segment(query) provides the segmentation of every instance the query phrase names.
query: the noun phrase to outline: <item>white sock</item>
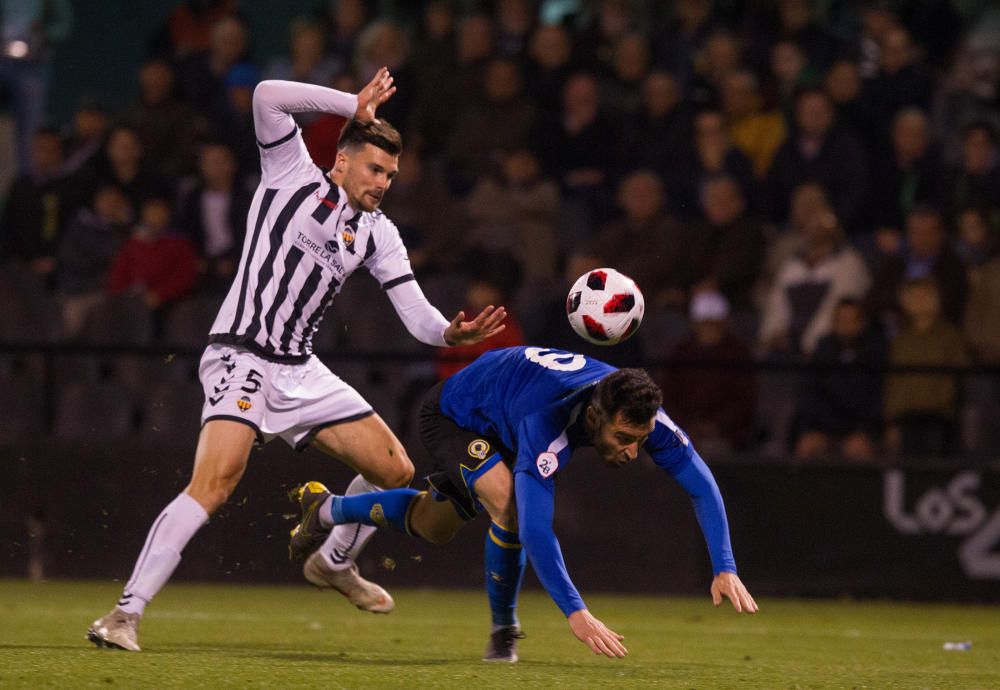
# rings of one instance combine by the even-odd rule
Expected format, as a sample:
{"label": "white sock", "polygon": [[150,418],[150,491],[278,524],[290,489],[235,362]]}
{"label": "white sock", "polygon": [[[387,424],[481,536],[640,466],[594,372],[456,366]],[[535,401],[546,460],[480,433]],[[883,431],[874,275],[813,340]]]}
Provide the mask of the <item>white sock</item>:
{"label": "white sock", "polygon": [[186,493],[181,493],[163,510],[154,522],[131,576],[118,603],[118,607],[129,613],[143,613],[145,607],[166,583],[181,560],[181,552],[195,533],[208,520],[208,514],[198,502]]}
{"label": "white sock", "polygon": [[328,529],[332,527],[333,523],[331,511],[334,495],[330,495],[323,503],[318,510],[320,525],[324,528]]}
{"label": "white sock", "polygon": [[[375,532],[377,527],[355,523],[338,525],[333,528],[320,550],[328,566],[335,570],[345,569],[352,566]],[[383,491],[381,487],[376,486],[365,479],[361,475],[357,475],[350,484],[344,494],[348,496],[378,491]],[[329,505],[325,504],[321,509],[326,511],[327,520],[329,518]]]}

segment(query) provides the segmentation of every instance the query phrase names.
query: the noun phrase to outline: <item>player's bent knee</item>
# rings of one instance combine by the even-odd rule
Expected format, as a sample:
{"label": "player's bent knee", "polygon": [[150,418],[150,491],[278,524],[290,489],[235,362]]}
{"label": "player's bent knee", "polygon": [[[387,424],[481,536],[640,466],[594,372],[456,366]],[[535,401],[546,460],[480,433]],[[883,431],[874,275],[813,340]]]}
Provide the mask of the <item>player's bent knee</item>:
{"label": "player's bent knee", "polygon": [[406,457],[398,477],[396,477],[399,487],[404,487],[409,485],[413,480],[415,473],[415,469],[413,463]]}
{"label": "player's bent knee", "polygon": [[495,517],[491,516],[494,522],[495,522],[504,530],[514,533],[518,533],[518,524],[516,511],[512,511],[510,512],[504,512]]}
{"label": "player's bent knee", "polygon": [[390,467],[381,472],[376,483],[383,488],[387,489],[407,487],[411,482],[415,473],[414,465],[403,452],[397,461]]}

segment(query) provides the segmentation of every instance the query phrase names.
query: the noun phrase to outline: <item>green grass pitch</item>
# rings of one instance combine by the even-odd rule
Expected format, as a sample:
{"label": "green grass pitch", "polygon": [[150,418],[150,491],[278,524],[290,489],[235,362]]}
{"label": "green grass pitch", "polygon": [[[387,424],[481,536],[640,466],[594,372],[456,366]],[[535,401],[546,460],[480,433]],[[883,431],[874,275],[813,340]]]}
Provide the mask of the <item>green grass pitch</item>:
{"label": "green grass pitch", "polygon": [[[756,617],[738,616],[731,610],[713,608],[709,600],[591,594],[586,600],[594,613],[625,636],[631,655],[622,661],[596,657],[573,638],[559,612],[542,592],[526,592],[522,598],[522,624],[528,636],[520,645],[520,664],[497,666],[479,662],[488,627],[484,593],[468,591],[396,590],[397,609],[387,617],[358,612],[337,594],[300,587],[171,584],[149,609],[139,633],[144,651],[138,654],[98,649],[83,640],[87,625],[113,603],[121,585],[90,582],[29,583],[0,580],[0,688],[77,687],[304,687],[317,688],[488,687],[845,688],[1000,688],[1000,609],[993,607],[837,601],[764,600]],[[972,640],[970,651],[943,651],[942,643],[951,640]]]}

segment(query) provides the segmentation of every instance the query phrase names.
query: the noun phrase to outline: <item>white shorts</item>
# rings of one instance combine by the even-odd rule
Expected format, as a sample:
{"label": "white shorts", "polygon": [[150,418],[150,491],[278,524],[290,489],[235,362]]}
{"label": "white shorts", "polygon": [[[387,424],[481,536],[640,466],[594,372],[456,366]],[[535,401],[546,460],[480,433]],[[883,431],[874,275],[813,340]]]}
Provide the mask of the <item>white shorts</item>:
{"label": "white shorts", "polygon": [[243,349],[221,344],[210,344],[205,351],[199,364],[199,375],[206,397],[202,413],[202,425],[211,420],[222,419],[244,423],[256,430],[258,442],[265,443],[279,436],[297,450],[304,450],[317,432],[328,426],[357,420],[373,414],[373,409],[355,389],[334,374],[314,355],[303,364],[287,364],[271,362]]}

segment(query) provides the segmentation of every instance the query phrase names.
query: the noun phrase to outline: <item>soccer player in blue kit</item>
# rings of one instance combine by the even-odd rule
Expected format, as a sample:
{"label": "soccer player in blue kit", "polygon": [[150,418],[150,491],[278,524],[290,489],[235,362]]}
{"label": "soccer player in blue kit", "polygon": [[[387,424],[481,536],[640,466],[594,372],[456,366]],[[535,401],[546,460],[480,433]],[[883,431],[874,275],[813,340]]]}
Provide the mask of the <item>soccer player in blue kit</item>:
{"label": "soccer player in blue kit", "polygon": [[306,484],[301,497],[303,517],[290,547],[293,558],[303,558],[333,525],[354,522],[394,528],[443,545],[483,509],[492,517],[486,540],[486,586],[494,625],[483,660],[517,662],[516,642],[522,635],[516,613],[517,597],[528,556],[541,583],[567,618],[573,634],[595,653],[618,658],[627,654],[622,637],[591,614],[568,575],[553,527],[555,476],[566,468],[576,447],[593,446],[603,462],[618,468],[636,460],[640,446],[690,494],[710,553],[714,575],[710,590],[716,606],[727,596],[737,612],[756,613],[758,606],[736,574],[724,505],[714,477],[689,440],[661,408],[662,392],[642,369],[619,369],[582,355],[541,347],[515,347],[488,352],[426,394],[420,413],[420,435],[435,463],[435,472],[427,477],[428,490],[400,489],[344,497],[332,495],[317,481]]}

